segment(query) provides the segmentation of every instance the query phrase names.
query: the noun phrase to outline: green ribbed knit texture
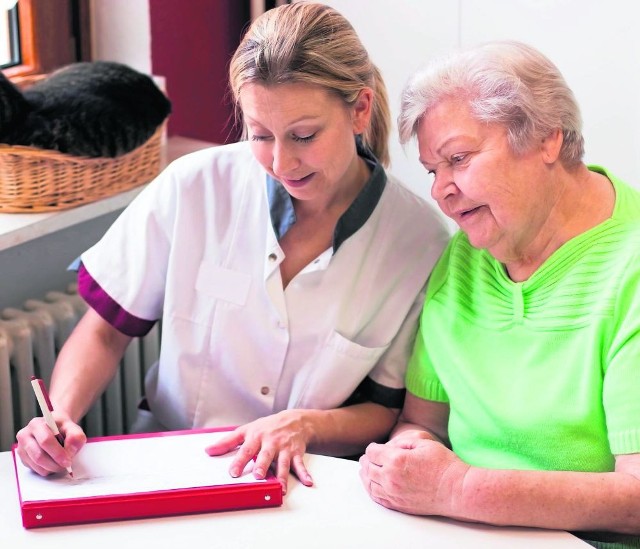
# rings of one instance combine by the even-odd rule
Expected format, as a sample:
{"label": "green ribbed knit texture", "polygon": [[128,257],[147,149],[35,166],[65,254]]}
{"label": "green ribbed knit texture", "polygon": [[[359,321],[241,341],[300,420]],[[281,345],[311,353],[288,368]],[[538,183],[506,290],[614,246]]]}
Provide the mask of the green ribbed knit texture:
{"label": "green ribbed knit texture", "polygon": [[614,466],[613,454],[640,452],[640,268],[640,194],[600,168],[590,168],[605,173],[613,181],[616,192],[616,204],[612,218],[561,246],[527,282],[512,283],[502,266],[485,251],[472,248],[463,232],[456,234],[432,274],[415,348],[407,373],[407,387],[412,393],[426,399],[451,402],[449,433],[454,450],[466,463],[493,468],[590,471],[611,471]]}

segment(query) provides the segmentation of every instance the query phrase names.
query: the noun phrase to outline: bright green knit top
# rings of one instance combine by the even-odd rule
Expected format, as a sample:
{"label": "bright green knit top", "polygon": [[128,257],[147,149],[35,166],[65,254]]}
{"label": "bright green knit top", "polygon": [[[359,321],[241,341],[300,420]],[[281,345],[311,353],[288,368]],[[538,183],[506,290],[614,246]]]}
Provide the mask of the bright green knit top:
{"label": "bright green knit top", "polygon": [[519,469],[592,471],[613,471],[613,455],[640,452],[640,194],[600,167],[590,167],[611,179],[617,196],[612,218],[565,243],[526,282],[511,282],[503,266],[486,251],[473,248],[463,232],[456,233],[431,276],[421,320],[421,325],[407,373],[407,390],[422,398],[450,403],[449,434],[453,449],[464,462],[481,467]]}

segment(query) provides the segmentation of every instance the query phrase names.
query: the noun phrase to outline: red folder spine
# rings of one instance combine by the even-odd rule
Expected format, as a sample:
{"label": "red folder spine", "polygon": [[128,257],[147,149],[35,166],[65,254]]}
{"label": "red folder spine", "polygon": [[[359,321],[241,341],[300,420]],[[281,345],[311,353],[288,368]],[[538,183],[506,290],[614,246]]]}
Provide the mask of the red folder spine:
{"label": "red folder spine", "polygon": [[112,496],[102,496],[78,499],[49,501],[31,501],[22,503],[22,520],[24,528],[34,528],[48,526],[175,515],[266,507],[274,507],[282,504],[282,489],[278,480],[269,480],[263,483],[257,483],[206,487]]}

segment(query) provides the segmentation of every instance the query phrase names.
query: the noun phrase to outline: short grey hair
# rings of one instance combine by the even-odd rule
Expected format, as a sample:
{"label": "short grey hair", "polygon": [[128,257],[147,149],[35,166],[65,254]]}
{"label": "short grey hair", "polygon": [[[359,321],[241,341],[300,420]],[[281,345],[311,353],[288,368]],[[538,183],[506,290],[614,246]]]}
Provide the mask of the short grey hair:
{"label": "short grey hair", "polygon": [[543,139],[559,128],[563,134],[563,142],[559,158],[567,168],[579,164],[584,154],[584,144],[580,111],[575,98],[559,70],[551,61],[535,48],[516,41],[495,41],[437,59],[410,79],[403,91],[398,125],[401,143],[405,143],[415,136],[421,120],[428,111],[443,99],[454,97],[467,100],[474,116],[480,121],[501,124],[507,129],[510,146],[515,153],[524,153],[535,141]]}

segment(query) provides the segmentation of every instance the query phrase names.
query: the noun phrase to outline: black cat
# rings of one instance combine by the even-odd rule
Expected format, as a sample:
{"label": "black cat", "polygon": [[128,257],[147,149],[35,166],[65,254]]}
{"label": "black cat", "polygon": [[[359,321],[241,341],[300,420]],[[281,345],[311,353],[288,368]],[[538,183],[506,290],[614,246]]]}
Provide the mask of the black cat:
{"label": "black cat", "polygon": [[123,64],[103,61],[73,63],[62,68],[22,92],[0,72],[0,143],[32,146],[37,148],[54,150],[78,156],[99,157],[115,157],[135,149],[146,141],[171,112],[171,103],[155,84],[151,78]]}

